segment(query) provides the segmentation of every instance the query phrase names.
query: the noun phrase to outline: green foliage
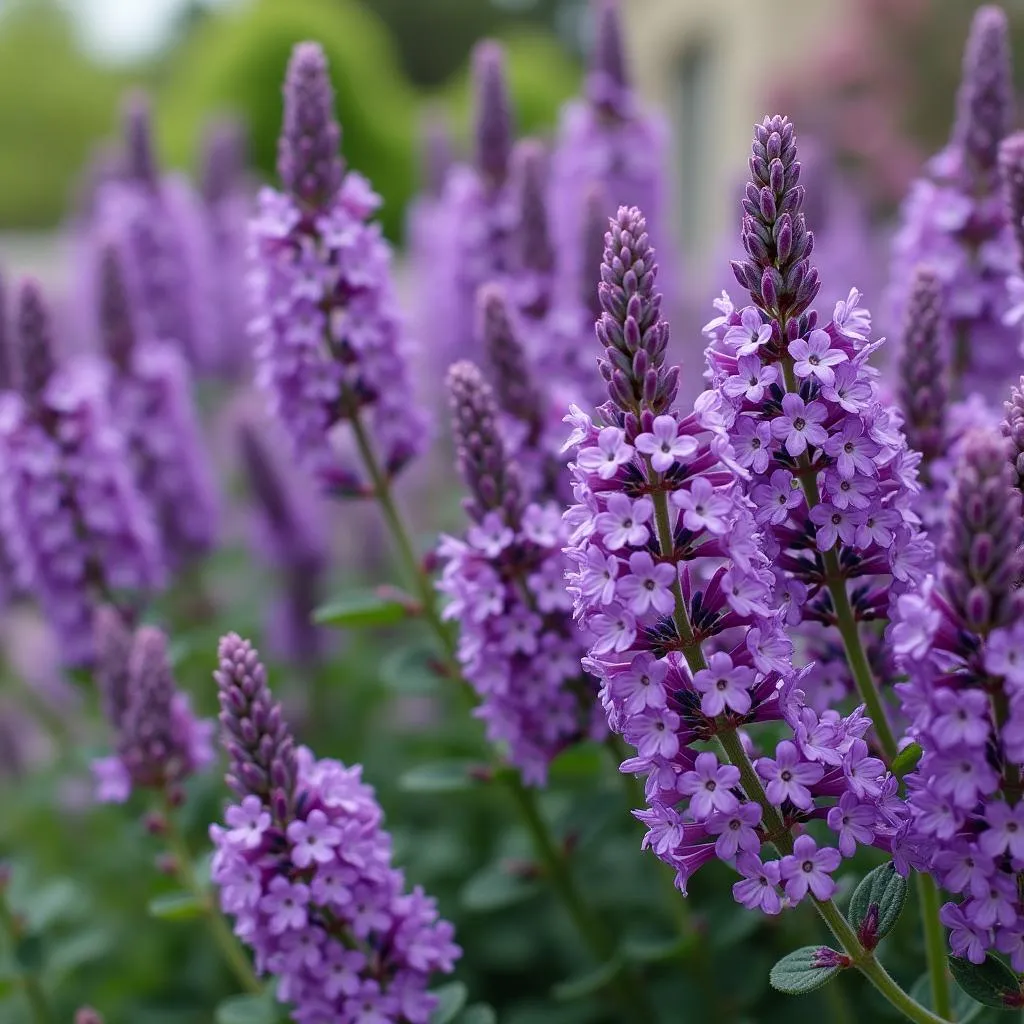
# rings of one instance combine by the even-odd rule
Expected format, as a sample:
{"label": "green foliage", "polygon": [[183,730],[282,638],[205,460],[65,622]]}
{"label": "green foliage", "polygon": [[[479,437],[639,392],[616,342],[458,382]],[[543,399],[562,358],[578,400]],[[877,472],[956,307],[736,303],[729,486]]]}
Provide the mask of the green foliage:
{"label": "green foliage", "polygon": [[890,771],[900,780],[915,769],[923,754],[920,744],[912,742],[902,749],[893,760]]}
{"label": "green foliage", "polygon": [[167,152],[174,163],[194,164],[203,123],[215,112],[228,112],[242,117],[249,126],[254,167],[270,179],[275,178],[277,142],[282,116],[281,83],[292,47],[303,40],[316,40],[328,55],[342,130],[342,150],[348,165],[368,176],[385,201],[381,217],[388,235],[397,237],[413,186],[412,149],[415,99],[399,70],[388,35],[373,14],[355,0],[255,0],[211,16],[202,23],[176,58],[161,96],[159,127]]}
{"label": "green foliage", "polygon": [[793,995],[808,993],[824,985],[837,975],[843,968],[837,965],[820,966],[821,953],[835,953],[826,947],[818,946],[807,946],[794,951],[781,959],[772,967],[770,974],[771,985],[778,991]]}
{"label": "green foliage", "polygon": [[1007,1010],[1024,1007],[1024,995],[1019,977],[999,958],[988,954],[982,964],[975,964],[963,958],[952,956],[948,958],[951,973],[962,990],[974,1000],[986,1006]]}
{"label": "green foliage", "polygon": [[861,929],[871,909],[875,908],[878,920],[870,928],[870,935],[862,938],[872,947],[893,929],[905,906],[908,889],[908,881],[897,873],[893,864],[889,862],[876,868],[863,878],[855,890],[850,902],[849,919],[855,929]]}
{"label": "green foliage", "polygon": [[438,1003],[431,1020],[431,1024],[450,1024],[464,1007],[467,1000],[467,988],[462,982],[453,982],[443,985],[434,991],[438,999]]}
{"label": "green foliage", "polygon": [[349,595],[331,602],[316,610],[313,617],[317,623],[337,628],[353,628],[392,625],[401,621],[409,614],[407,602],[373,592]]}
{"label": "green foliage", "polygon": [[111,134],[116,124],[119,96],[127,78],[93,64],[78,49],[65,14],[47,0],[11,5],[0,20],[0,136],[4,141],[3,158],[0,162],[0,226],[4,229],[33,229],[55,225],[66,209],[78,177],[98,138]]}

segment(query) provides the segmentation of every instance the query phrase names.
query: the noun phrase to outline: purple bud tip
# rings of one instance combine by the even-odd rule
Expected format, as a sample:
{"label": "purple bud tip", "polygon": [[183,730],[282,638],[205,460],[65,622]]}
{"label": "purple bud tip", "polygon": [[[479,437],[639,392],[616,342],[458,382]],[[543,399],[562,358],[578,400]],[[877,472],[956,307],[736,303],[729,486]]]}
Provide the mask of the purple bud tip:
{"label": "purple bud tip", "polygon": [[270,522],[282,532],[291,531],[294,527],[283,485],[257,429],[251,423],[244,423],[239,427],[238,438],[242,462],[249,486]]}
{"label": "purple bud tip", "polygon": [[129,664],[133,641],[132,633],[119,611],[112,606],[106,605],[97,609],[94,619],[94,633],[96,645],[96,657],[94,677],[99,690],[106,719],[115,730],[121,730],[128,699],[129,683]]}
{"label": "purple bud tip", "polygon": [[[519,269],[531,271],[540,276],[542,282],[554,273],[555,255],[549,230],[547,203],[548,165],[547,154],[542,143],[534,139],[525,139],[516,145],[513,158],[519,203],[518,248]],[[547,301],[538,300],[541,308],[529,311],[535,316],[543,316],[547,310]],[[542,290],[550,298],[550,287]]]}
{"label": "purple bud tip", "polygon": [[472,496],[467,505],[467,513],[478,522],[489,512],[499,510],[506,511],[506,521],[512,522],[519,512],[519,482],[514,466],[509,464],[498,422],[498,412],[493,393],[479,369],[469,361],[459,361],[448,370],[447,381],[459,472]]}
{"label": "purple bud tip", "polygon": [[511,105],[506,78],[504,49],[497,42],[486,40],[477,45],[473,54],[475,109],[475,152],[477,168],[491,187],[497,187],[504,183],[508,175],[513,132],[512,128]]}
{"label": "purple bud tip", "polygon": [[1010,222],[1013,229],[1018,248],[1018,263],[1024,266],[1024,132],[1017,132],[1007,137],[1000,143],[998,161],[1003,184],[1004,196]]}
{"label": "purple bud tip", "polygon": [[953,133],[953,142],[962,148],[967,159],[977,173],[986,174],[995,169],[999,143],[1009,131],[1012,121],[1012,78],[1007,16],[1002,9],[994,5],[979,7],[974,16],[964,54],[962,76],[957,99],[957,115]]}
{"label": "purple bud tip", "polygon": [[628,111],[630,92],[626,66],[624,41],[618,0],[600,0],[597,4],[594,45],[591,58],[587,89],[590,101],[606,114],[624,116]]}
{"label": "purple bud tip", "polygon": [[151,105],[148,95],[140,90],[130,92],[125,101],[123,111],[123,126],[125,170],[129,178],[140,184],[155,187],[158,181],[157,163],[155,158],[152,130]]}
{"label": "purple bud tip", "polygon": [[100,256],[99,291],[99,327],[101,342],[104,350],[113,363],[121,370],[127,369],[130,364],[135,342],[135,335],[130,304],[119,254],[112,242],[103,246]]}
{"label": "purple bud tip", "polygon": [[17,330],[21,352],[23,388],[26,394],[31,398],[37,397],[43,392],[55,369],[51,321],[41,288],[37,281],[29,279],[22,282],[19,298],[17,316]]}
{"label": "purple bud tip", "polygon": [[448,173],[454,162],[454,149],[450,122],[442,110],[433,108],[426,113],[421,122],[420,146],[421,150],[421,167],[424,191],[428,196],[439,198],[442,194]]}
{"label": "purple bud tip", "polygon": [[340,128],[334,116],[334,98],[326,57],[321,47],[312,41],[295,45],[287,71],[284,86],[284,113],[282,134],[279,140],[278,172],[284,186],[295,198],[313,208],[322,208],[332,200],[340,188],[344,170],[339,152]]}
{"label": "purple bud tip", "polygon": [[236,119],[220,119],[209,125],[205,134],[200,179],[202,196],[208,204],[213,205],[220,202],[229,196],[239,187],[246,165],[246,134],[242,123]]}

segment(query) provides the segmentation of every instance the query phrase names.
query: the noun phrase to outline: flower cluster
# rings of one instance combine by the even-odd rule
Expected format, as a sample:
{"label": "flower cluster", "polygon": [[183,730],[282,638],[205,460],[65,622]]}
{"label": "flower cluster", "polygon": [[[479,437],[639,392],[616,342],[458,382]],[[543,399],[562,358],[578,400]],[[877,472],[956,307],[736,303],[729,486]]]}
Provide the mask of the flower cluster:
{"label": "flower cluster", "polygon": [[333,114],[333,99],[324,54],[315,43],[295,47],[285,86],[285,118],[279,153],[279,173],[286,192],[263,189],[251,227],[251,279],[258,383],[267,391],[272,411],[288,433],[297,459],[328,492],[350,495],[365,493],[367,482],[361,473],[358,449],[372,436],[385,474],[396,475],[426,444],[425,418],[413,400],[404,333],[391,276],[391,252],[377,225],[367,220],[381,202],[364,177],[343,168],[336,150],[340,131]]}
{"label": "flower cluster", "polygon": [[391,866],[391,839],[382,827],[382,812],[358,765],[349,768],[334,760],[316,759],[307,748],[296,748],[276,702],[272,698],[256,650],[233,633],[221,639],[217,672],[224,743],[230,758],[228,780],[239,800],[227,808],[224,825],[210,827],[216,850],[211,870],[225,912],[235,917],[235,933],[254,950],[257,971],[277,975],[277,998],[292,1005],[292,1019],[303,1024],[427,1024],[438,1000],[426,990],[432,972],[450,972],[461,950],[453,943],[452,925],[438,919],[435,903],[417,887],[406,893],[403,873]]}
{"label": "flower cluster", "polygon": [[185,779],[213,762],[213,722],[194,718],[188,696],[176,688],[170,664],[165,633],[151,626],[141,626],[133,634],[117,610],[105,605],[96,612],[96,657],[95,674],[105,714],[117,738],[117,754],[95,760],[92,766],[97,785],[98,801],[124,803],[134,787],[158,790],[171,796]]}
{"label": "flower cluster", "polygon": [[54,365],[49,320],[39,289],[27,282],[21,290],[18,315],[19,341],[22,359],[22,393],[7,392],[0,400],[0,443],[6,468],[0,478],[0,521],[19,584],[36,598],[55,633],[63,661],[70,665],[89,664],[93,654],[93,612],[99,601],[134,604],[161,585],[165,574],[157,533],[148,507],[133,481],[121,433],[115,427],[107,399],[107,383],[104,368],[86,358],[59,368]]}
{"label": "flower cluster", "polygon": [[858,623],[886,619],[892,597],[913,586],[932,551],[919,531],[915,509],[917,454],[908,450],[896,412],[880,400],[877,371],[867,362],[880,343],[869,341],[870,319],[855,288],[836,306],[831,321],[821,328],[811,304],[818,290],[817,272],[809,260],[813,243],[801,210],[803,193],[793,128],[787,119],[773,116],[756,127],[750,166],[751,179],[746,188],[742,237],[747,259],[732,264],[736,278],[749,290],[754,303],[738,311],[723,299],[721,316],[707,325],[709,378],[724,408],[728,432],[768,555],[772,560],[791,626],[805,620],[856,632]]}
{"label": "flower cluster", "polygon": [[108,358],[107,398],[117,427],[122,434],[137,488],[151,508],[168,565],[172,570],[188,565],[212,550],[217,540],[218,499],[201,427],[191,392],[191,372],[179,349],[173,343],[138,337],[117,249],[109,246],[101,253],[99,311],[101,342]]}
{"label": "flower cluster", "polygon": [[965,440],[950,498],[950,513],[938,580],[930,576],[920,593],[900,597],[900,618],[892,634],[896,656],[910,680],[898,687],[916,739],[924,753],[915,771],[907,777],[910,829],[901,844],[914,867],[931,872],[945,889],[962,897],[959,903],[947,903],[942,914],[954,953],[979,964],[991,948],[1009,954],[1015,970],[1024,970],[1024,924],[1019,911],[1018,873],[1024,866],[1024,805],[1020,805],[1024,742],[1024,592],[1016,587],[1024,565],[1024,522],[1005,442],[994,433],[974,433]]}
{"label": "flower cluster", "polygon": [[895,316],[901,320],[908,304],[915,268],[923,263],[932,267],[944,286],[944,302],[954,341],[952,372],[964,395],[976,391],[988,397],[1001,398],[1008,365],[1017,354],[1019,329],[1004,322],[1011,306],[1008,280],[1017,268],[1017,253],[999,181],[997,165],[1000,140],[1008,133],[1012,119],[1012,87],[1006,14],[994,5],[985,5],[976,11],[965,53],[956,122],[949,145],[929,162],[927,174],[914,183],[903,206],[899,231],[894,240],[891,288]]}
{"label": "flower cluster", "polygon": [[464,540],[443,537],[439,553],[446,563],[439,588],[450,598],[444,614],[460,623],[459,657],[465,676],[482,701],[476,713],[486,723],[489,740],[508,746],[510,760],[530,784],[544,784],[549,763],[563,748],[584,736],[601,736],[604,724],[595,702],[596,684],[579,666],[587,645],[571,618],[571,601],[564,588],[566,531],[557,504],[529,500],[504,443],[493,394],[474,365],[462,361],[451,368],[448,379],[460,470],[470,494],[466,507],[472,522]]}
{"label": "flower cluster", "polygon": [[557,251],[564,256],[564,286],[572,290],[584,271],[579,262],[586,253],[579,244],[586,235],[588,189],[599,188],[606,210],[632,204],[644,210],[651,226],[669,288],[669,301],[677,301],[675,282],[679,269],[669,226],[669,139],[667,127],[661,119],[640,109],[628,78],[618,0],[596,0],[594,40],[584,99],[570,101],[562,111],[552,162],[551,208],[554,217],[553,232]]}
{"label": "flower cluster", "polygon": [[[600,294],[603,311],[597,330],[606,351],[600,365],[612,400],[601,408],[598,422],[576,408],[571,413],[575,504],[565,515],[571,530],[568,553],[575,564],[569,578],[578,620],[594,636],[586,664],[602,681],[601,696],[612,727],[637,749],[622,769],[646,774],[648,807],[637,815],[650,827],[645,843],[677,870],[677,885],[684,891],[691,875],[715,855],[733,864],[744,878],[733,888],[739,902],[774,914],[783,906],[779,885],[793,904],[808,893],[825,900],[835,887],[830,874],[858,843],[886,843],[895,830],[894,783],[862,738],[870,723],[858,710],[844,719],[832,710],[818,714],[805,702],[774,588],[775,581],[741,483],[743,472],[728,442],[729,403],[714,391],[705,392],[685,417],[673,409],[679,367],[664,366],[668,334],[655,285],[657,269],[639,210],[621,208],[608,233]],[[755,750],[740,728],[764,721],[783,721],[793,731],[770,755],[754,756],[753,768],[763,785],[763,800],[734,763],[722,764],[717,753],[697,746],[715,739],[742,752]],[[804,835],[787,847],[789,830],[812,817],[825,817],[838,836],[838,851]],[[781,859],[761,861],[761,846],[774,841],[787,851]]]}

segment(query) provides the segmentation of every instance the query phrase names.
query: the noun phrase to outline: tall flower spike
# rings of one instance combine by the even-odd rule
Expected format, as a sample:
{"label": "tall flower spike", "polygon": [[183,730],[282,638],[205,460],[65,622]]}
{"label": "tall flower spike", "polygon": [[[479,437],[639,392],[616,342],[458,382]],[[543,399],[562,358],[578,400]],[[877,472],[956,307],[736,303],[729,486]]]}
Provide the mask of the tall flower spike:
{"label": "tall flower spike", "polygon": [[216,542],[219,510],[213,473],[197,412],[191,394],[191,375],[187,364],[175,345],[137,337],[131,306],[117,249],[108,245],[101,254],[99,309],[101,342],[111,362],[113,371],[107,376],[107,399],[125,440],[136,485],[150,507],[158,529],[164,553],[171,567],[177,570],[209,552]]}
{"label": "tall flower spike", "polygon": [[508,177],[513,135],[511,107],[506,78],[504,51],[496,42],[485,40],[477,45],[473,54],[474,96],[475,108],[474,115],[475,165],[489,188],[500,187]]}
{"label": "tall flower spike", "polygon": [[522,498],[517,470],[507,459],[497,419],[497,411],[492,390],[473,363],[463,361],[450,367],[447,380],[459,471],[471,494],[466,505],[467,514],[476,522],[483,522],[488,513],[500,511],[508,522],[517,519],[521,512]]}
{"label": "tall flower spike", "polygon": [[1024,265],[1024,132],[1017,132],[1004,139],[999,148],[999,167],[1002,177],[1004,196],[1010,222],[1017,245],[1018,261]]}
{"label": "tall flower spike", "polygon": [[201,164],[200,189],[203,200],[210,206],[215,206],[232,196],[244,174],[246,166],[246,142],[244,129],[238,121],[231,119],[220,119],[210,124],[204,135],[203,154]]}
{"label": "tall flower spike", "polygon": [[612,401],[633,418],[633,430],[638,429],[641,404],[656,417],[670,408],[676,396],[679,368],[665,366],[669,334],[668,322],[661,317],[661,294],[656,291],[657,266],[647,232],[646,220],[638,208],[620,207],[606,235],[599,296],[603,312],[596,326],[597,336],[605,351],[599,365]]}
{"label": "tall flower spike", "polygon": [[995,171],[999,144],[1011,128],[1013,96],[1012,74],[1010,64],[1009,31],[1006,13],[996,5],[983,5],[975,13],[964,55],[962,77],[957,99],[957,114],[952,136],[953,144],[961,147],[975,175],[990,175]]}
{"label": "tall flower spike", "polygon": [[1008,442],[1008,453],[1013,471],[1014,485],[1024,498],[1024,376],[1017,385],[1011,388],[1010,399],[1004,403],[1005,416],[1002,425],[1002,431]]}
{"label": "tall flower spike", "polygon": [[382,826],[383,813],[370,787],[361,780],[361,766],[348,767],[329,759],[317,760],[307,748],[292,749],[290,733],[268,688],[264,669],[251,645],[232,634],[221,640],[217,678],[223,708],[224,741],[232,762],[227,781],[242,799],[226,808],[225,823],[210,829],[215,852],[210,872],[224,912],[236,918],[235,931],[254,951],[257,972],[277,975],[277,998],[290,1004],[295,1020],[427,1024],[438,1002],[427,990],[432,972],[449,973],[461,951],[453,942],[452,925],[438,919],[436,904],[417,887],[406,893],[403,873],[391,866],[391,839]]}
{"label": "tall flower spike", "polygon": [[585,197],[580,235],[578,242],[581,257],[578,278],[578,289],[582,306],[588,315],[590,321],[595,322],[600,318],[602,310],[600,296],[601,268],[604,256],[604,240],[607,227],[606,201],[603,189],[597,184],[592,184],[588,189]]}
{"label": "tall flower spike", "polygon": [[[293,57],[288,80],[282,168],[286,182],[299,192],[263,190],[250,228],[251,254],[249,279],[254,315],[251,330],[256,343],[257,382],[267,394],[271,411],[289,438],[298,461],[326,492],[344,496],[363,496],[370,486],[359,451],[371,442],[384,474],[394,476],[422,451],[427,441],[427,422],[414,399],[410,373],[410,353],[391,274],[391,250],[371,216],[381,201],[364,178],[352,170],[342,175],[340,162],[327,160],[327,138],[335,135],[320,123],[320,135],[299,153],[298,127],[316,135],[312,112],[334,124],[327,102],[330,95],[322,52],[313,44],[301,44]],[[305,152],[316,155],[316,175],[296,163]]]}
{"label": "tall flower spike", "polygon": [[319,497],[307,487],[305,480],[286,479],[255,424],[244,422],[239,431],[241,461],[253,500],[253,552],[279,576],[281,594],[269,611],[268,634],[278,656],[300,665],[315,665],[323,649],[323,630],[312,622],[313,613],[321,600],[329,558],[327,538],[315,503]]}
{"label": "tall flower spike", "polygon": [[943,308],[944,300],[941,281],[933,270],[922,266],[916,272],[904,321],[899,367],[899,402],[904,415],[904,426],[908,447],[922,454],[921,473],[927,478],[930,464],[943,455],[946,448],[947,360],[950,343],[948,327]]}
{"label": "tall flower spike", "polygon": [[0,516],[18,582],[36,598],[56,634],[64,663],[83,666],[93,660],[93,611],[99,601],[114,601],[129,608],[137,605],[162,584],[165,574],[158,539],[149,509],[133,481],[121,433],[113,422],[105,391],[105,375],[93,361],[83,359],[54,370],[51,351],[49,318],[38,287],[27,282],[20,293],[18,319],[26,385],[22,396],[11,395],[0,428],[5,451],[5,471],[0,477]]}
{"label": "tall flower spike", "polygon": [[963,442],[949,501],[950,510],[939,580],[929,579],[920,593],[901,597],[902,620],[892,638],[900,668],[910,679],[898,688],[913,722],[910,734],[924,751],[917,767],[906,779],[911,821],[904,843],[915,869],[930,871],[942,887],[961,898],[944,906],[941,919],[949,928],[952,953],[980,964],[991,949],[1009,954],[1014,970],[1024,970],[1024,952],[1017,886],[1021,826],[1020,783],[1024,754],[1024,593],[1017,586],[1024,563],[1024,522],[1004,439],[986,430],[969,434]]}
{"label": "tall flower spike", "polygon": [[513,159],[518,208],[518,225],[514,238],[516,253],[512,256],[517,288],[516,297],[519,308],[529,317],[536,320],[543,319],[549,311],[554,287],[555,255],[550,236],[547,203],[548,178],[547,157],[543,144],[532,138],[517,143]]}
{"label": "tall flower spike", "polygon": [[278,823],[286,822],[294,809],[297,770],[295,744],[278,702],[273,699],[267,683],[266,671],[257,652],[248,641],[233,633],[221,638],[218,650],[218,668],[214,674],[219,693],[222,742],[229,756],[227,784],[243,801],[251,796],[272,810]]}
{"label": "tall flower spike", "polygon": [[420,164],[422,185],[424,194],[431,199],[436,200],[442,196],[447,176],[454,162],[454,150],[450,123],[442,109],[430,109],[422,119],[420,125]]}
{"label": "tall flower spike", "polygon": [[520,459],[512,460],[505,446],[491,390],[473,365],[464,361],[450,368],[448,382],[460,473],[470,493],[466,508],[472,522],[464,540],[444,537],[438,550],[446,565],[438,588],[449,597],[444,616],[460,621],[459,658],[464,675],[481,700],[476,714],[486,722],[490,741],[508,746],[510,761],[521,770],[527,784],[544,784],[550,762],[563,748],[586,736],[599,737],[604,731],[595,724],[595,681],[579,669],[586,642],[572,621],[570,601],[563,586],[567,563],[562,550],[567,538],[556,503],[524,502],[518,471]]}
{"label": "tall flower spike", "polygon": [[212,739],[214,723],[194,718],[188,696],[177,689],[171,668],[166,634],[154,627],[142,626],[132,635],[114,609],[101,608],[96,616],[97,676],[109,722],[117,738],[117,755],[93,761],[93,772],[98,784],[97,798],[102,801],[124,802],[134,786],[173,793],[188,777],[208,766],[213,760]]}
{"label": "tall flower spike", "polygon": [[153,143],[151,109],[149,98],[143,91],[133,91],[126,99],[123,109],[123,127],[125,172],[134,183],[150,188],[156,188],[158,183],[158,173]]}
{"label": "tall flower spike", "polygon": [[307,42],[295,46],[289,63],[284,84],[284,122],[279,142],[278,174],[285,187],[300,203],[317,210],[326,208],[333,202],[342,184],[344,170],[339,151],[341,132],[334,113],[334,96],[324,52],[318,44]]}
{"label": "tall flower spike", "polygon": [[4,277],[0,275],[0,393],[12,390],[16,387],[15,356],[15,350],[10,333],[7,282]]}
{"label": "tall flower spike", "polygon": [[587,86],[588,95],[594,106],[609,116],[624,116],[629,110],[631,95],[626,69],[625,49],[618,0],[598,0],[595,21],[595,38],[591,55]]}

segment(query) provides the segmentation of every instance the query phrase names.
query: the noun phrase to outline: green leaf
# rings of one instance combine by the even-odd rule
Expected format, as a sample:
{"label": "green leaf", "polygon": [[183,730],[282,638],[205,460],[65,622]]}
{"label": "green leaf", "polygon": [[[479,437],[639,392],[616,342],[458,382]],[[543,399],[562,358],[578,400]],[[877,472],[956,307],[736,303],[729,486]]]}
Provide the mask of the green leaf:
{"label": "green leaf", "polygon": [[474,769],[479,769],[479,763],[467,760],[453,759],[427,763],[417,766],[403,773],[399,778],[398,787],[406,792],[419,793],[448,793],[468,790],[479,781],[473,774]]}
{"label": "green leaf", "polygon": [[628,961],[634,963],[654,963],[667,961],[683,954],[691,946],[691,940],[689,936],[681,938],[679,935],[668,938],[643,938],[639,937],[627,938],[622,944],[621,949],[623,957]]}
{"label": "green leaf", "polygon": [[948,957],[949,966],[955,980],[967,995],[983,1005],[1003,1009],[1018,1008],[1024,1005],[1019,979],[1002,960],[988,954],[983,964],[977,965],[965,959],[953,956]]}
{"label": "green leaf", "polygon": [[[951,994],[952,998],[952,1018],[959,1024],[968,1024],[984,1011],[984,1007],[969,996],[958,986],[953,986]],[[929,1010],[935,1010],[932,998],[931,975],[926,972],[917,979],[909,993],[914,1000]]]}
{"label": "green leaf", "polygon": [[439,687],[439,675],[431,665],[432,653],[428,650],[416,647],[405,647],[390,651],[381,661],[379,670],[381,682],[392,692],[405,695],[423,695],[436,693]]}
{"label": "green leaf", "polygon": [[249,994],[233,996],[221,1002],[217,1007],[215,1013],[215,1024],[276,1024],[279,1018],[278,1009],[272,993],[268,991],[260,994]]}
{"label": "green leaf", "polygon": [[891,861],[873,870],[861,880],[850,899],[849,918],[855,929],[860,930],[872,907],[877,907],[877,922],[871,931],[874,937],[874,945],[888,934],[895,925],[905,905],[908,889],[908,881],[897,873]]}
{"label": "green leaf", "polygon": [[843,969],[839,964],[821,965],[822,954],[838,955],[827,947],[819,946],[807,946],[799,949],[780,959],[771,969],[769,979],[772,987],[781,992],[789,994],[805,994],[823,986]]}
{"label": "green leaf", "polygon": [[167,920],[189,920],[200,916],[206,912],[208,907],[204,900],[191,893],[183,891],[177,891],[154,898],[150,901],[147,908],[150,915],[156,918]]}
{"label": "green leaf", "polygon": [[87,894],[81,885],[68,878],[57,878],[32,893],[25,903],[25,918],[32,929],[38,931],[47,931],[60,920],[81,915],[83,910],[87,908]]}
{"label": "green leaf", "polygon": [[456,1020],[455,1024],[497,1024],[497,1015],[493,1008],[487,1004],[479,1003],[468,1007],[460,1014]]}
{"label": "green leaf", "polygon": [[405,619],[409,613],[408,603],[391,597],[385,597],[373,592],[345,596],[317,609],[312,616],[315,623],[336,628],[355,628],[393,625]]}
{"label": "green leaf", "polygon": [[593,994],[602,990],[620,973],[624,965],[622,959],[616,957],[593,970],[560,983],[553,988],[552,994],[557,1001],[571,1001],[580,999]]}
{"label": "green leaf", "polygon": [[45,960],[45,948],[41,936],[34,934],[27,934],[19,938],[14,945],[14,959],[20,970],[28,974],[37,974],[42,970]]}
{"label": "green leaf", "polygon": [[480,870],[467,881],[460,891],[460,902],[466,910],[474,912],[490,912],[506,908],[527,901],[540,891],[540,884],[535,879],[527,879],[507,870],[499,864],[492,864]]}
{"label": "green leaf", "polygon": [[431,1018],[431,1024],[450,1024],[456,1017],[465,1005],[467,998],[467,988],[463,983],[455,981],[433,990],[433,994],[438,998],[438,1004]]}
{"label": "green leaf", "polygon": [[923,753],[922,747],[917,742],[912,742],[902,749],[892,761],[890,769],[896,778],[901,779],[915,769]]}
{"label": "green leaf", "polygon": [[607,752],[599,744],[592,742],[582,742],[571,745],[561,752],[552,762],[549,769],[552,779],[593,779],[599,777],[607,763]]}

